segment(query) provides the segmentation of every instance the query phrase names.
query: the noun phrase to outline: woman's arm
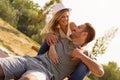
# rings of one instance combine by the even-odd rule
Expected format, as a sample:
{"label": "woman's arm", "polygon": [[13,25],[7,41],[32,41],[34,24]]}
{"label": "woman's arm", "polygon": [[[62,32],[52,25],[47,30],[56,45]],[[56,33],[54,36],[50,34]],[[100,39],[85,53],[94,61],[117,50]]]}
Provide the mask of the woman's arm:
{"label": "woman's arm", "polygon": [[59,59],[58,60],[58,56],[57,53],[55,49],[55,45],[51,44],[49,50],[49,55],[50,59],[54,62],[53,63],[57,64]]}
{"label": "woman's arm", "polygon": [[48,45],[52,44],[56,44],[58,41],[58,35],[57,35],[53,33],[49,33],[45,35],[44,39],[47,43]]}
{"label": "woman's arm", "polygon": [[[57,35],[54,35],[53,33],[49,33],[45,35],[44,40],[44,41],[41,45],[40,49],[38,50],[38,54],[36,55],[41,55],[45,53],[45,52],[49,50],[50,44],[56,44],[58,40],[58,39]],[[33,46],[33,48],[34,48],[34,47]]]}
{"label": "woman's arm", "polygon": [[48,33],[45,37],[45,40],[50,47],[49,48],[49,55],[50,59],[54,62],[53,63],[57,64],[58,62],[58,57],[57,53],[55,49],[55,45],[58,41],[58,35],[52,33]]}

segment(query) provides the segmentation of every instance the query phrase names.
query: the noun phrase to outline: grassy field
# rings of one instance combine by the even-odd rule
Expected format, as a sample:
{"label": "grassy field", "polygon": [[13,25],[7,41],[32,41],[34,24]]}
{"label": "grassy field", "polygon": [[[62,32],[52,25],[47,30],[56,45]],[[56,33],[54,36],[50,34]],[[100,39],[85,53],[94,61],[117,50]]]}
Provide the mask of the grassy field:
{"label": "grassy field", "polygon": [[37,54],[36,50],[35,50],[32,48],[33,46],[38,48],[39,50],[39,44],[32,40],[28,37],[13,27],[7,23],[5,22],[1,19],[0,20],[0,46],[2,46],[9,51],[10,54],[16,55],[20,55],[20,56],[24,55],[28,54],[26,55],[35,56]]}

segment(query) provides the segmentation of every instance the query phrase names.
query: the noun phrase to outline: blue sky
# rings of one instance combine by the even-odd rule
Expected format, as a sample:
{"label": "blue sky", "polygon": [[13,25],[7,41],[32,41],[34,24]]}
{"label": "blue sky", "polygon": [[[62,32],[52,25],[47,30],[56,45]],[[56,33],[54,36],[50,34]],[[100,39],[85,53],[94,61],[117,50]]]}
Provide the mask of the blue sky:
{"label": "blue sky", "polygon": [[[89,22],[92,23],[95,28],[97,33],[95,34],[97,34],[96,39],[101,36],[107,31],[113,27],[117,27],[120,28],[120,9],[119,0],[62,0],[63,4],[67,7],[68,7],[72,9],[70,17],[70,21],[74,21],[77,25],[81,24],[85,22]],[[105,54],[98,57],[98,61],[101,63],[105,64],[109,62],[110,61],[114,61],[118,63],[118,66],[120,66],[120,60],[119,55],[120,51],[119,47],[120,48],[119,42],[120,40],[120,30],[119,30],[115,37],[111,42],[108,47]],[[45,3],[46,2],[50,0],[48,0],[32,0],[35,2],[39,4],[40,4],[41,8]],[[92,42],[91,46],[93,44]]]}

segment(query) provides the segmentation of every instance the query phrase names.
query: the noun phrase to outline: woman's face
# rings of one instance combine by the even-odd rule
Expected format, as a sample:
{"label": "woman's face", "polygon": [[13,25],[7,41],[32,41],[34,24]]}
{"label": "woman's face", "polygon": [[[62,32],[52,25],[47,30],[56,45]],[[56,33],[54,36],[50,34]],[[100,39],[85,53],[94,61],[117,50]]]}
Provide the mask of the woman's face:
{"label": "woman's face", "polygon": [[69,11],[65,11],[61,17],[59,21],[59,25],[62,26],[67,26],[69,22]]}

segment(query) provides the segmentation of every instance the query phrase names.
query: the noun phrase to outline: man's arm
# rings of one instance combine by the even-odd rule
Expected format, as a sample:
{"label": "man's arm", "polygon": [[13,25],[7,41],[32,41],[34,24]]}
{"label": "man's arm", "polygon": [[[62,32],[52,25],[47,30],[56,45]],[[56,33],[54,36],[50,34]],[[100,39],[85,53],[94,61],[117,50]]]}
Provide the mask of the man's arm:
{"label": "man's arm", "polygon": [[102,77],[104,73],[104,71],[101,64],[99,64],[96,60],[89,57],[84,54],[82,49],[80,49],[76,48],[76,50],[75,48],[71,55],[73,59],[80,59],[89,69],[93,74],[99,77]]}

